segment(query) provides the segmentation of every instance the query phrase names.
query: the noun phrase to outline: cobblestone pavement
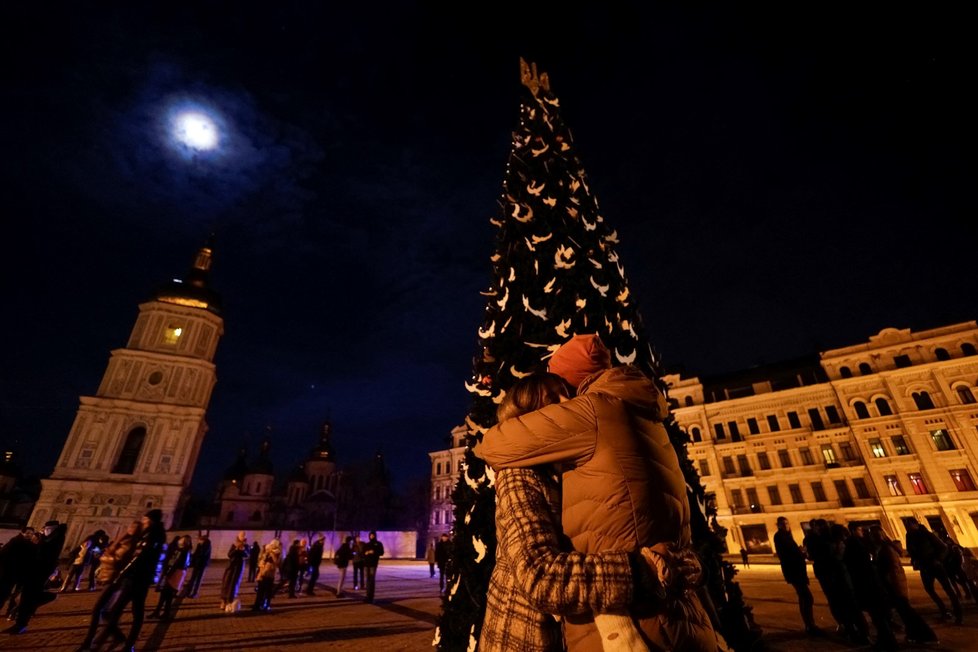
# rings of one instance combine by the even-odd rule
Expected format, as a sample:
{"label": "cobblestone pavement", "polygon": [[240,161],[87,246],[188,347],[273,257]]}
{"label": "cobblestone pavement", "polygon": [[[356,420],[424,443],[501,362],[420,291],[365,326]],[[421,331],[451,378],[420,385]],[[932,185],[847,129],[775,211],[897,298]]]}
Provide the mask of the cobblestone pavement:
{"label": "cobblestone pavement", "polygon": [[[146,621],[137,649],[182,652],[241,650],[320,650],[386,652],[430,650],[434,627],[440,607],[437,578],[431,579],[425,562],[383,561],[379,570],[375,603],[365,604],[362,591],[348,591],[343,599],[335,596],[336,569],[324,561],[317,596],[292,599],[276,595],[271,614],[254,614],[247,610],[254,596],[253,585],[243,582],[241,596],[246,609],[232,616],[218,610],[218,587],[224,565],[217,563],[209,569],[199,598],[182,600],[175,619],[170,622]],[[832,635],[814,639],[803,636],[794,591],[783,582],[778,566],[755,564],[738,576],[757,620],[765,632],[766,650],[799,652],[858,650]],[[0,634],[0,650],[74,651],[82,638],[97,593],[64,594],[38,612],[25,635]],[[910,574],[912,603],[936,629],[942,644],[927,646],[929,650],[978,651],[978,607],[973,603],[965,604],[965,625],[955,626],[936,621],[937,609],[923,592],[915,572]],[[832,629],[825,599],[814,585],[817,620],[827,631]],[[147,612],[155,606],[157,594],[149,594]]]}

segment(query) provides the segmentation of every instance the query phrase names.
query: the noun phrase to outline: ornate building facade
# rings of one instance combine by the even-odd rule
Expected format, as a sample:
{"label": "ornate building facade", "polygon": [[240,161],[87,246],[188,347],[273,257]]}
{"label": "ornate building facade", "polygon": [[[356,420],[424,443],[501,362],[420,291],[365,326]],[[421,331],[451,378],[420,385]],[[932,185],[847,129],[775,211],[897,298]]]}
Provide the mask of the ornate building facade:
{"label": "ornate building facade", "polygon": [[343,472],[337,468],[332,442],[332,425],[327,421],[322,427],[317,445],[313,447],[307,459],[286,476],[283,484],[277,482],[270,456],[270,442],[267,438],[261,445],[257,458],[249,463],[246,448],[240,451],[237,459],[225,473],[218,490],[216,514],[202,519],[201,525],[222,528],[284,528],[320,530],[333,529],[337,526],[337,511],[345,492]]}
{"label": "ornate building facade", "polygon": [[437,539],[442,533],[450,533],[453,521],[453,505],[451,495],[463,461],[468,429],[464,424],[453,428],[450,434],[451,448],[429,453],[431,464],[431,505],[429,513],[429,538]]}
{"label": "ornate building facade", "polygon": [[186,281],[174,280],[157,291],[151,300],[139,305],[139,313],[126,347],[114,350],[95,396],[80,396],[80,405],[53,473],[44,481],[29,524],[38,527],[51,518],[67,523],[69,545],[99,528],[114,536],[150,508],[162,509],[167,527],[178,520],[207,428],[205,415],[216,380],[214,357],[223,329],[219,298],[207,285],[213,256],[210,245],[199,249]]}
{"label": "ornate building facade", "polygon": [[[918,332],[888,327],[862,344],[824,351],[809,357],[712,378],[666,376],[672,413],[692,439],[688,450],[711,500],[716,502],[718,523],[727,529],[727,547],[734,553],[742,546],[754,553],[772,552],[776,518],[785,515],[798,537],[814,517],[842,524],[880,524],[892,538],[905,541],[906,522],[912,518],[937,531],[945,531],[963,546],[978,546],[978,323],[968,322]],[[462,425],[452,431],[452,448],[430,453],[432,495],[429,525],[434,536],[451,529],[453,489],[463,457],[466,429]]]}
{"label": "ornate building facade", "polygon": [[842,524],[879,524],[893,538],[905,541],[906,523],[913,518],[935,531],[945,531],[963,546],[978,546],[978,355],[978,327],[974,321],[919,332],[887,328],[864,343],[819,353],[817,357],[712,379],[666,377],[673,414],[691,436],[690,454],[718,511],[718,522],[728,530],[727,543],[731,551],[771,552],[777,516],[786,516],[794,531],[801,533],[812,518],[822,518]]}

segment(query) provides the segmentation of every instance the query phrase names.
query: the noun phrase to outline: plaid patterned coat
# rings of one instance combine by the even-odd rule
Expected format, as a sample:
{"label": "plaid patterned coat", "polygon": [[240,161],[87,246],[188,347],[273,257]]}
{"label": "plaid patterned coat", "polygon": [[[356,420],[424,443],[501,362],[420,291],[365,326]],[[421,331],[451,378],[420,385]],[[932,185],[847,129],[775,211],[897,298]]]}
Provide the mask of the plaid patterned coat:
{"label": "plaid patterned coat", "polygon": [[479,643],[480,652],[556,652],[564,649],[560,624],[550,613],[565,614],[626,609],[633,599],[633,578],[628,555],[625,551],[594,554],[559,551],[559,521],[550,500],[548,483],[538,471],[531,469],[505,469],[496,475],[496,524],[498,544],[496,562],[488,590],[486,614]]}

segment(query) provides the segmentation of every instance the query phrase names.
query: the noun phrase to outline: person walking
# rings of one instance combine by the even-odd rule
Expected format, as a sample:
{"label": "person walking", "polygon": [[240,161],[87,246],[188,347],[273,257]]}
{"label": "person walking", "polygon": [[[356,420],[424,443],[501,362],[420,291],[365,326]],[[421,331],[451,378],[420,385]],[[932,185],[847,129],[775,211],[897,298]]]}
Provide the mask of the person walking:
{"label": "person walking", "polygon": [[247,541],[245,532],[241,531],[230,547],[227,555],[229,560],[222,579],[221,592],[221,604],[220,609],[227,613],[234,613],[240,609],[240,602],[238,592],[250,550]]}
{"label": "person walking", "polygon": [[184,597],[197,598],[204,573],[211,559],[211,545],[208,534],[201,533],[198,537],[198,541],[191,557],[191,575],[181,594]]}
{"label": "person walking", "polygon": [[262,552],[262,548],[256,539],[252,544],[249,554],[248,561],[248,574],[247,581],[251,583],[256,581],[256,576],[258,572],[259,558]]}
{"label": "person walking", "polygon": [[154,611],[150,614],[150,618],[168,620],[172,618],[171,612],[173,600],[181,591],[188,567],[190,566],[192,553],[192,540],[189,535],[184,535],[175,542],[174,551],[170,558],[163,581],[159,599]]}
{"label": "person walking", "polygon": [[92,545],[89,551],[89,555],[90,561],[89,566],[88,591],[92,592],[96,590],[101,561],[101,557],[109,542],[108,534],[103,530],[98,530],[92,537]]}
{"label": "person walking", "polygon": [[359,534],[356,534],[351,546],[353,571],[353,589],[357,590],[364,586],[364,580],[363,576],[364,572],[364,564],[363,550],[364,544],[361,540]]}
{"label": "person walking", "polygon": [[282,557],[282,548],[281,543],[277,538],[268,543],[260,554],[257,576],[256,598],[251,610],[262,612],[266,612],[270,610],[272,599],[276,591],[276,580]]}
{"label": "person walking", "polygon": [[749,559],[749,551],[744,547],[740,547],[740,554],[742,561],[742,565],[746,568],[750,568]]}
{"label": "person walking", "polygon": [[385,550],[383,544],[377,538],[376,531],[370,531],[368,535],[368,541],[363,544],[363,570],[365,577],[366,592],[365,601],[371,604],[374,600],[376,580],[376,574],[380,557],[384,555]]}
{"label": "person walking", "polygon": [[306,595],[311,596],[315,595],[315,587],[320,575],[320,567],[324,553],[325,537],[322,533],[319,533],[316,540],[310,547],[307,560],[309,568],[309,578],[306,593]]}
{"label": "person walking", "polygon": [[[135,546],[141,534],[141,521],[133,521],[128,527],[126,532],[108,544],[100,558],[99,575],[98,580],[99,584],[105,587],[96,601],[91,614],[88,631],[80,647],[78,652],[86,652],[90,650],[102,618],[108,616],[107,608],[113,601],[120,591],[121,585],[118,580],[122,570],[126,567],[135,551]],[[122,635],[119,631],[117,639],[122,640]]]}
{"label": "person walking", "polygon": [[282,569],[288,589],[288,598],[293,599],[297,597],[296,592],[301,567],[300,562],[300,539],[295,539],[287,552],[285,561]]}
{"label": "person walking", "polygon": [[803,621],[806,633],[810,635],[819,635],[821,631],[816,624],[813,611],[814,599],[810,589],[805,556],[791,534],[787,518],[782,516],[776,520],[777,531],[774,536],[775,551],[780,563],[782,574],[786,582],[793,587],[798,597],[800,613]]}
{"label": "person walking", "polygon": [[447,533],[443,533],[435,546],[435,558],[439,576],[439,583],[440,593],[444,594],[445,588],[445,581],[447,566],[450,560],[451,552],[451,542]]}
{"label": "person walking", "polygon": [[344,542],[336,552],[334,562],[338,569],[338,579],[336,589],[336,598],[344,597],[343,587],[345,582],[348,566],[353,556],[353,549],[352,549],[354,538],[351,536],[347,536]]}
{"label": "person walking", "polygon": [[912,606],[909,600],[909,590],[906,576],[897,542],[891,540],[879,526],[872,526],[868,535],[868,547],[873,557],[873,563],[884,589],[885,596],[889,604],[898,614],[904,625],[904,631],[907,641],[912,644],[938,643],[938,638],[933,630]]}
{"label": "person walking", "polygon": [[435,574],[436,560],[435,550],[436,542],[434,539],[430,541],[426,551],[426,555],[425,559],[429,566],[429,574],[430,578],[434,578]]}
{"label": "person walking", "polygon": [[60,588],[60,592],[64,593],[70,591],[77,592],[84,572],[91,560],[91,550],[93,543],[93,535],[90,535],[72,550],[69,556],[72,560],[71,566],[62,586]]}
{"label": "person walking", "polygon": [[15,624],[8,628],[7,633],[18,635],[25,632],[30,620],[39,607],[54,600],[57,595],[45,591],[45,583],[58,566],[58,560],[64,545],[68,525],[52,520],[45,523],[43,533],[27,566],[21,586],[21,595],[18,606]]}
{"label": "person walking", "polygon": [[918,521],[909,521],[907,525],[906,548],[911,560],[912,568],[918,571],[925,591],[939,608],[941,619],[947,619],[950,615],[947,608],[934,589],[935,580],[941,585],[950,602],[955,624],[963,624],[963,612],[960,602],[944,567],[944,560],[947,555],[947,548],[934,533],[926,529]]}
{"label": "person walking", "polygon": [[[118,575],[119,588],[108,614],[106,626],[98,637],[93,641],[92,647],[98,648],[107,636],[111,635],[117,640],[122,639],[125,652],[132,652],[144,621],[145,602],[149,589],[156,583],[156,575],[166,548],[166,531],[162,523],[163,513],[158,509],[151,509],[142,517],[140,532],[130,560]],[[123,611],[131,602],[132,622],[128,635],[123,637],[119,624]]]}

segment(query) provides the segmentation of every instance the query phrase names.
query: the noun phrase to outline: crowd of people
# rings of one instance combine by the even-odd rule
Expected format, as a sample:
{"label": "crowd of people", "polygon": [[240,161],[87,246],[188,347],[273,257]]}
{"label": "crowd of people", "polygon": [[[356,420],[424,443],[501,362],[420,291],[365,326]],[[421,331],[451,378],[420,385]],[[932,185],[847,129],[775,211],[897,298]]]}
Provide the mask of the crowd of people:
{"label": "crowd of people", "polygon": [[[862,645],[870,643],[870,622],[875,633],[874,648],[882,650],[898,649],[896,631],[902,630],[907,643],[914,644],[937,643],[938,639],[933,630],[910,603],[907,578],[901,558],[909,555],[912,568],[918,571],[925,590],[937,606],[942,620],[950,620],[959,625],[963,622],[962,598],[978,601],[978,562],[969,550],[960,546],[945,533],[938,535],[916,521],[907,521],[906,549],[890,538],[879,525],[848,527],[817,518],[810,521],[801,545],[795,540],[785,517],[779,517],[774,542],[784,578],[796,591],[806,632],[814,636],[825,634],[815,623],[813,608],[814,601],[809,585],[807,562],[811,562],[813,574],[827,601],[837,632],[855,644]],[[950,610],[934,589],[935,580],[941,587],[950,605]]]}
{"label": "crowd of people", "polygon": [[[80,591],[83,579],[88,577],[87,591],[101,590],[92,610],[87,630],[78,650],[84,652],[122,644],[122,650],[134,650],[145,619],[170,620],[175,617],[179,600],[199,598],[203,576],[213,557],[209,534],[200,532],[195,543],[190,535],[177,535],[167,544],[162,511],[153,508],[113,541],[100,529],[66,552],[64,547],[67,525],[51,520],[39,531],[27,527],[0,548],[0,606],[14,623],[5,632],[11,635],[24,633],[37,608],[54,600],[57,594]],[[249,544],[245,532],[239,533],[227,552],[227,564],[221,580],[219,609],[232,614],[241,608],[240,590],[243,578],[254,584],[255,600],[251,608],[257,612],[269,612],[273,596],[282,591],[290,598],[315,595],[325,551],[325,535],[319,533],[310,545],[306,539],[295,539],[286,552],[277,538],[262,546],[257,540]],[[364,588],[367,603],[374,600],[376,570],[385,548],[372,530],[365,542],[357,535],[347,536],[332,559],[340,572],[336,595],[343,598],[346,569],[351,563],[354,568],[354,589]],[[145,613],[147,597],[154,586],[159,598],[150,615]],[[127,633],[119,622],[128,608],[132,619]]]}

